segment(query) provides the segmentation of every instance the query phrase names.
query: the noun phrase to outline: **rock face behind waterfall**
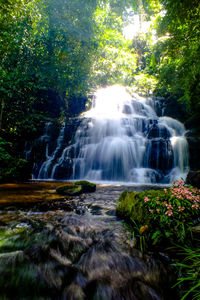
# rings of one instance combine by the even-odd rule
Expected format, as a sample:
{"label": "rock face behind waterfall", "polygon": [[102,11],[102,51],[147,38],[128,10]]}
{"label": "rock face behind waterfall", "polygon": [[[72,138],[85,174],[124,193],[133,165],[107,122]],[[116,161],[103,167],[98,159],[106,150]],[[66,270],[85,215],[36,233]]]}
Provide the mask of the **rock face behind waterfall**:
{"label": "rock face behind waterfall", "polygon": [[[95,101],[92,108],[80,118],[74,118],[66,120],[58,130],[55,130],[52,123],[47,123],[42,137],[35,142],[33,148],[26,151],[30,155],[35,156],[39,148],[42,155],[35,160],[33,171],[33,177],[40,179],[84,179],[98,181],[149,183],[167,183],[180,178],[185,177],[188,169],[188,150],[187,142],[184,136],[185,131],[184,127],[180,122],[168,117],[158,117],[154,109],[158,104],[151,99],[143,98],[137,95],[131,96],[122,86],[115,86],[101,89],[97,92]],[[161,108],[158,114],[161,115]]]}
{"label": "rock face behind waterfall", "polygon": [[[24,158],[33,163],[33,170],[32,174],[33,178],[37,178],[46,179],[50,179],[52,176],[53,169],[63,150],[73,139],[75,133],[81,121],[79,118],[74,118],[72,119],[68,119],[64,124],[60,124],[55,122],[50,122],[46,123],[44,129],[43,133],[41,137],[31,142],[26,142],[25,147],[24,154]],[[72,166],[70,166],[70,160],[66,159],[59,167],[56,173],[56,179],[63,179],[70,178],[72,171]]]}

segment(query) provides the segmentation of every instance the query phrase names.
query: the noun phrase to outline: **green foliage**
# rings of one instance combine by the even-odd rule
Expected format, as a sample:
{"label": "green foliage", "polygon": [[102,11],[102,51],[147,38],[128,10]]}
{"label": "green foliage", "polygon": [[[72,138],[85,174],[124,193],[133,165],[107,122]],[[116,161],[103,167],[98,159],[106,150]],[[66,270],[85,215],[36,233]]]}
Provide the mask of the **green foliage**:
{"label": "green foliage", "polygon": [[[200,103],[199,99],[200,87],[199,83],[200,65],[199,60],[200,10],[198,0],[186,1],[160,0],[148,0],[138,1],[125,0],[121,1],[111,0],[82,1],[54,0],[12,0],[8,1],[4,0],[0,5],[0,98],[0,127],[19,135],[24,123],[36,113],[42,120],[48,117],[59,117],[63,109],[70,109],[72,99],[77,102],[99,86],[118,83],[132,86],[135,82],[139,89],[147,93],[154,90],[157,95],[172,95],[181,101],[181,105],[187,108],[187,113],[190,117],[188,124],[194,124],[198,126],[199,109]],[[140,21],[151,21],[151,26],[149,32],[140,34],[131,41],[126,41],[122,33],[124,24],[128,23],[128,11],[131,7],[140,17]],[[44,91],[54,91],[59,99],[54,107],[55,96],[41,97]],[[156,27],[160,39],[153,45],[153,31]],[[37,130],[37,126],[31,121],[30,128],[26,127],[28,132]],[[55,106],[60,108],[55,116],[53,112]]]}
{"label": "green foliage", "polygon": [[[107,1],[80,1],[74,0],[70,1],[64,0],[35,0],[27,1],[12,0],[3,2],[0,7],[0,25],[1,29],[0,36],[0,90],[1,94],[0,125],[4,130],[15,132],[17,136],[23,127],[23,123],[36,113],[42,120],[52,115],[52,110],[48,108],[48,104],[54,100],[54,96],[47,99],[39,95],[46,91],[54,91],[60,99],[61,110],[69,108],[71,99],[82,99],[92,89],[100,85],[119,83],[129,84],[132,80],[132,76],[136,68],[136,55],[129,47],[122,34],[123,18],[126,14],[124,9],[130,6],[131,1],[126,0],[118,2],[113,0]],[[31,122],[29,130],[37,128]]]}
{"label": "green foliage", "polygon": [[155,76],[143,73],[139,73],[139,74],[134,76],[134,83],[136,87],[137,87],[139,91],[145,93],[147,95],[148,95],[152,94],[155,89],[158,82],[158,81]]}
{"label": "green foliage", "polygon": [[192,297],[192,299],[200,299],[200,248],[198,247],[194,248],[182,247],[183,248],[179,248],[179,255],[181,255],[181,262],[175,264],[179,269],[179,276],[177,284],[181,286],[182,294],[181,300],[188,299],[188,297]]}
{"label": "green foliage", "polygon": [[136,62],[137,62],[135,53],[129,49],[128,45],[129,46],[122,33],[122,28],[123,24],[122,15],[119,15],[108,2],[105,6],[99,6],[94,15],[95,19],[96,29],[96,38],[98,45],[94,64],[93,65],[92,80],[92,84],[99,86],[117,83],[128,84],[132,81],[132,77],[136,69]]}
{"label": "green foliage", "polygon": [[125,192],[120,196],[117,208],[117,214],[126,219],[133,224],[133,229],[143,235],[144,231],[146,232],[146,241],[149,246],[165,244],[169,246],[170,243],[190,243],[191,233],[191,226],[194,219],[199,217],[199,209],[200,195],[198,189],[191,187],[185,187],[181,181],[179,181],[170,188],[158,191],[149,191],[137,193],[133,192]]}
{"label": "green foliage", "polygon": [[2,121],[2,127],[7,130],[12,129],[16,131],[20,120],[22,121],[29,118],[30,114],[41,114],[41,118],[48,115],[48,108],[38,112],[35,103],[35,101],[40,110],[41,106],[38,102],[42,103],[43,99],[39,97],[40,91],[51,90],[55,91],[63,104],[70,96],[79,95],[85,95],[88,88],[89,78],[92,60],[96,49],[96,44],[94,38],[93,13],[97,5],[96,1],[86,1],[81,3],[78,1],[33,0],[28,2],[25,0],[20,1],[16,0],[10,0],[7,6],[3,3],[0,7],[0,25],[1,29],[0,36],[0,59],[1,63],[0,70],[0,86],[1,98],[0,121]]}
{"label": "green foliage", "polygon": [[0,137],[0,182],[9,181],[21,181],[29,179],[31,175],[31,167],[29,163],[25,160],[23,159],[15,158],[10,154],[11,150],[10,148],[11,148],[10,144]]}
{"label": "green foliage", "polygon": [[198,122],[194,123],[199,118],[200,104],[199,98],[200,90],[199,80],[200,76],[199,40],[200,36],[200,6],[199,1],[193,0],[189,2],[188,0],[180,1],[164,0],[162,1],[165,11],[165,15],[161,18],[157,24],[157,31],[160,38],[152,51],[157,55],[157,66],[155,70],[159,77],[159,84],[157,88],[157,92],[162,91],[173,94],[175,96],[181,101],[182,105],[187,107],[188,114],[194,122],[189,126],[197,126]]}

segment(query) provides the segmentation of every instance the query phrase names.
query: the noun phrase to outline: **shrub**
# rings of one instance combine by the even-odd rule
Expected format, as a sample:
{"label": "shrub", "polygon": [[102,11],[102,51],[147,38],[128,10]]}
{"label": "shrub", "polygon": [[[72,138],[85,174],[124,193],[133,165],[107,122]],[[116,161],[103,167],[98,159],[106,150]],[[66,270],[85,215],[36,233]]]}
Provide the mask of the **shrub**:
{"label": "shrub", "polygon": [[[117,207],[117,212],[118,216],[122,217],[129,221],[132,225],[133,230],[137,233],[139,237],[146,235],[146,242],[149,246],[162,244],[169,246],[169,244],[180,243],[190,243],[191,239],[191,227],[194,220],[198,218],[200,210],[199,211],[200,199],[200,194],[198,189],[191,186],[185,187],[182,181],[178,181],[170,188],[158,191],[149,191],[137,193],[135,192],[125,192],[120,196]],[[145,231],[141,228],[145,226]]]}
{"label": "shrub", "polygon": [[31,176],[32,166],[26,160],[18,158],[13,157],[10,153],[10,144],[0,137],[0,182],[19,181],[23,181],[28,179],[32,177]]}

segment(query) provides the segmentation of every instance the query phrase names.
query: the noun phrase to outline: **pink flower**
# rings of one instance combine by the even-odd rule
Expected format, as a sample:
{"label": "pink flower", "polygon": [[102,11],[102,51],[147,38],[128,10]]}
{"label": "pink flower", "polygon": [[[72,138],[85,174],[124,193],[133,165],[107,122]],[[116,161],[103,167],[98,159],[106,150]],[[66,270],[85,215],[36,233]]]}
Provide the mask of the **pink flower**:
{"label": "pink flower", "polygon": [[151,200],[147,197],[145,197],[144,200],[144,202],[149,202]]}
{"label": "pink flower", "polygon": [[169,210],[165,212],[165,215],[168,215],[169,217],[174,213],[170,210]]}

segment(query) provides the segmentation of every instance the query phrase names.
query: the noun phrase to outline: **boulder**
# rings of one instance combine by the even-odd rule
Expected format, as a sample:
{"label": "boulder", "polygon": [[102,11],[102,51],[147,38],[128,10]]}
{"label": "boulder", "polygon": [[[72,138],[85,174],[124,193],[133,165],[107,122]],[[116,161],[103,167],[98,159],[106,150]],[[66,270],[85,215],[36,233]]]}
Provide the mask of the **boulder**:
{"label": "boulder", "polygon": [[73,186],[66,185],[62,185],[64,186],[59,186],[61,187],[56,188],[56,192],[61,195],[72,196],[77,196],[83,193],[83,190],[81,185],[71,185]]}
{"label": "boulder", "polygon": [[87,181],[78,181],[71,185],[64,185],[57,188],[56,190],[58,194],[70,196],[77,196],[83,193],[88,193],[95,192],[96,188],[96,185]]}
{"label": "boulder", "polygon": [[134,191],[124,191],[120,196],[117,203],[116,212],[117,216],[124,219],[129,222],[137,222],[138,224],[147,225],[151,222],[151,215],[148,210],[144,204],[144,197],[155,198],[159,197],[161,199],[166,196],[163,190],[151,190],[149,191],[138,192]]}
{"label": "boulder", "polygon": [[88,181],[77,181],[73,184],[76,186],[80,186],[79,185],[82,187],[83,193],[88,193],[97,191],[96,190],[96,186],[95,184]]}
{"label": "boulder", "polygon": [[190,170],[192,171],[189,171],[189,172],[186,179],[186,183],[198,188],[200,188],[200,170],[194,171]]}

